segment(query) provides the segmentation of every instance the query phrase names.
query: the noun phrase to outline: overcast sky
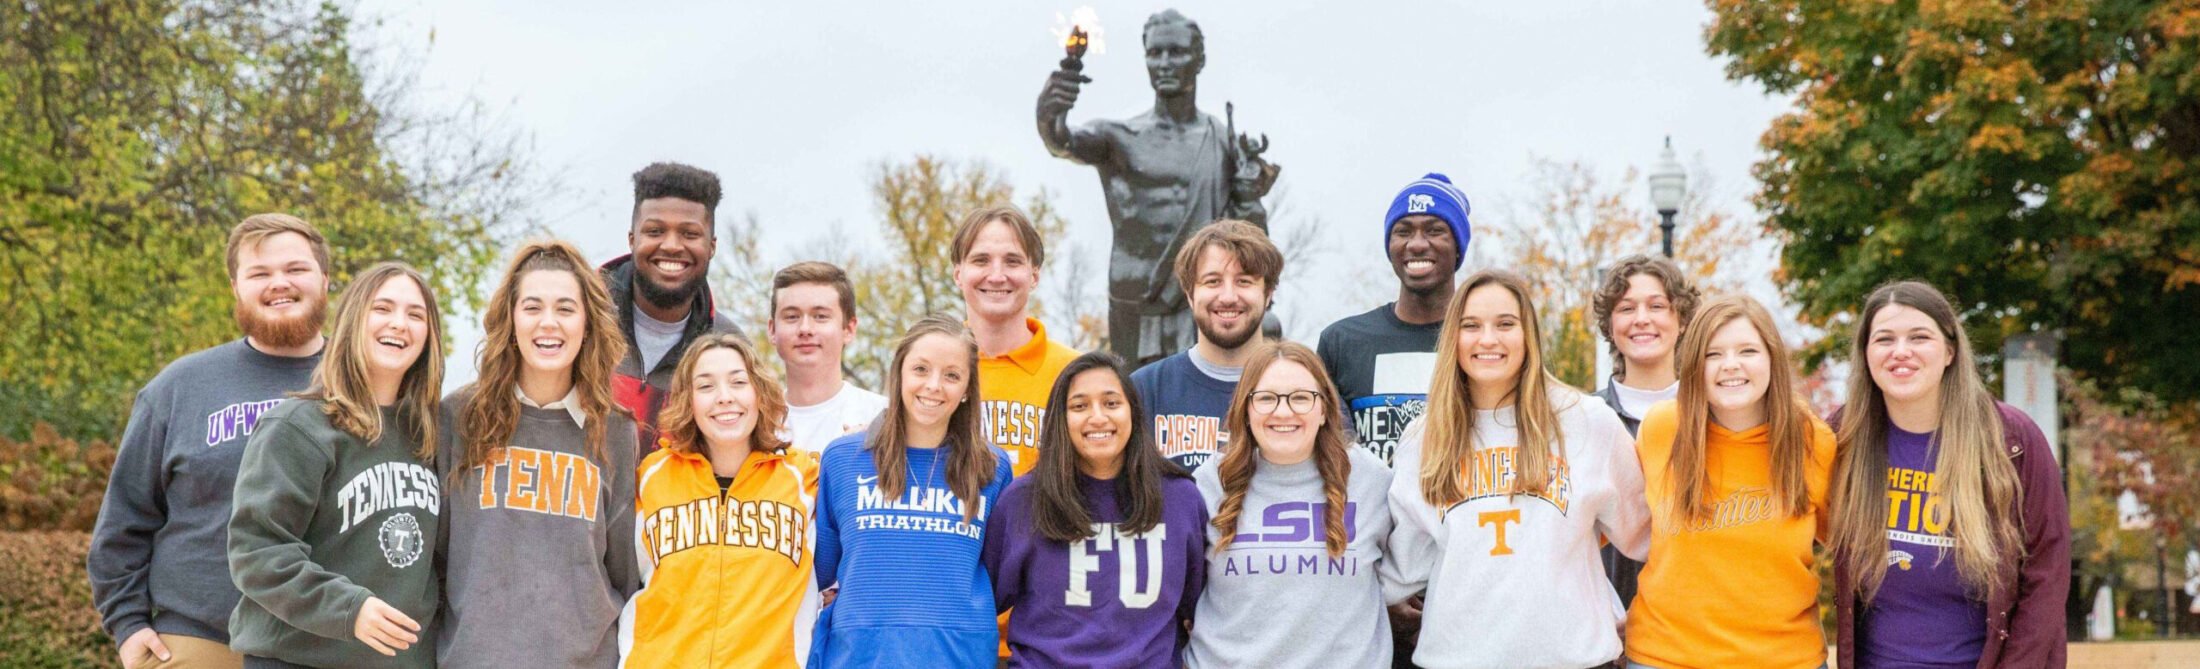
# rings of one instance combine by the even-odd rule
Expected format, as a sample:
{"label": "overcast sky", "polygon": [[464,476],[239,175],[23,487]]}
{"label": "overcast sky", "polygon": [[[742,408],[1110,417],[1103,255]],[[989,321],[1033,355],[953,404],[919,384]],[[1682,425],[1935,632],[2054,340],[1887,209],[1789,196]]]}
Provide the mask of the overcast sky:
{"label": "overcast sky", "polygon": [[[923,153],[990,162],[1023,192],[1045,186],[1071,223],[1073,238],[1101,260],[1109,222],[1094,171],[1048,156],[1034,131],[1035,96],[1063,53],[1048,29],[1084,3],[984,2],[883,3],[749,2],[701,8],[684,3],[454,2],[364,0],[360,13],[387,20],[375,33],[381,42],[420,56],[426,100],[482,99],[534,139],[537,157],[569,187],[567,200],[535,212],[535,218],[600,261],[624,252],[633,171],[655,160],[678,160],[716,171],[726,187],[721,218],[754,210],[766,224],[766,258],[792,262],[791,249],[834,225],[860,239],[877,229],[866,180],[874,165]],[[1291,2],[1094,3],[1107,52],[1086,57],[1087,86],[1070,122],[1133,116],[1152,105],[1137,39],[1146,16],[1171,5],[1202,25],[1208,54],[1199,89],[1201,109],[1218,116],[1233,101],[1240,130],[1268,133],[1294,218],[1321,220],[1332,253],[1300,277],[1326,277],[1323,293],[1285,284],[1278,309],[1293,311],[1291,337],[1310,338],[1329,320],[1368,309],[1394,293],[1379,243],[1381,215],[1400,186],[1428,171],[1446,172],[1470,196],[1478,221],[1525,197],[1533,158],[1583,161],[1611,176],[1652,165],[1667,133],[1684,158],[1716,179],[1715,204],[1751,219],[1749,166],[1759,158],[1758,137],[1787,102],[1727,78],[1701,42],[1710,13],[1699,3],[1641,1],[1364,3]],[[452,385],[471,379],[475,331],[453,347]],[[1378,278],[1333,299],[1335,283],[1368,276]],[[1655,230],[1645,228],[1644,251],[1655,248]]]}

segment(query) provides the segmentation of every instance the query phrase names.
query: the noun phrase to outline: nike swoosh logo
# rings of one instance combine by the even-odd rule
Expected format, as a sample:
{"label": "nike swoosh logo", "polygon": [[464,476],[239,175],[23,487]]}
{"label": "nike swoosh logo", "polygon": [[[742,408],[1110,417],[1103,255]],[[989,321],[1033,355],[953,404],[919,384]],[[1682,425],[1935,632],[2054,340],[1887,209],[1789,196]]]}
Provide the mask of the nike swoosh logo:
{"label": "nike swoosh logo", "polygon": [[880,476],[874,475],[873,476],[865,477],[860,476],[856,478],[858,485],[875,483]]}

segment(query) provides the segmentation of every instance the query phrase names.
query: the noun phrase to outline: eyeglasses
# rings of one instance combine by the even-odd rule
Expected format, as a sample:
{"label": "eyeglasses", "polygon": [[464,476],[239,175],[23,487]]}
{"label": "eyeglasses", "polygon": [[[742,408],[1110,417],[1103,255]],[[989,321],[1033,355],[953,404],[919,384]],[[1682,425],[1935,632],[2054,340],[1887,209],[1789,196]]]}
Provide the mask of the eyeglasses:
{"label": "eyeglasses", "polygon": [[1280,404],[1288,404],[1293,413],[1304,414],[1312,413],[1317,409],[1318,403],[1324,396],[1316,391],[1301,390],[1288,393],[1279,393],[1267,391],[1259,391],[1252,393],[1249,397],[1251,409],[1261,413],[1276,413]]}

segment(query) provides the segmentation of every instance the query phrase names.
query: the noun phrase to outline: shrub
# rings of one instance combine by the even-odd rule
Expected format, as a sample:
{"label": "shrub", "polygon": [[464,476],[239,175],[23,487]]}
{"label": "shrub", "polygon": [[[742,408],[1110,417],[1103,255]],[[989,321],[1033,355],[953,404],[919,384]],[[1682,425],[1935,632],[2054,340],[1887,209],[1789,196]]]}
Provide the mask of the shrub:
{"label": "shrub", "polygon": [[40,423],[33,430],[29,441],[15,441],[0,435],[0,531],[16,532],[44,530],[90,531],[94,525],[116,455],[115,449],[102,441],[85,444],[62,438],[50,424]]}
{"label": "shrub", "polygon": [[81,531],[6,532],[0,532],[0,666],[13,668],[109,666],[115,661],[112,643],[100,625],[99,617],[93,606],[85,566],[90,536]]}

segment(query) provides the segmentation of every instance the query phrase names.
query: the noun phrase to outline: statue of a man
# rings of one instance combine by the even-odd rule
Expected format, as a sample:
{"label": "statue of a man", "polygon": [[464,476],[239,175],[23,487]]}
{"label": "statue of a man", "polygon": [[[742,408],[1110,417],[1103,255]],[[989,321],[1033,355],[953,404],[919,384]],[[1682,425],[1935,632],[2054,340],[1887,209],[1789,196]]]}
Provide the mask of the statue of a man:
{"label": "statue of a man", "polygon": [[1198,25],[1171,8],[1152,15],[1142,29],[1146,68],[1156,97],[1151,110],[1126,120],[1096,120],[1073,128],[1066,119],[1086,78],[1074,56],[1050,76],[1036,108],[1039,134],[1052,155],[1096,168],[1101,178],[1114,231],[1109,270],[1109,333],[1112,350],[1137,365],[1184,350],[1194,342],[1194,328],[1172,266],[1182,242],[1200,227],[1219,219],[1242,219],[1266,229],[1266,213],[1260,202],[1281,169],[1261,158],[1268,141],[1235,133],[1234,123],[1200,112],[1196,106],[1197,78],[1204,65],[1204,38]]}

